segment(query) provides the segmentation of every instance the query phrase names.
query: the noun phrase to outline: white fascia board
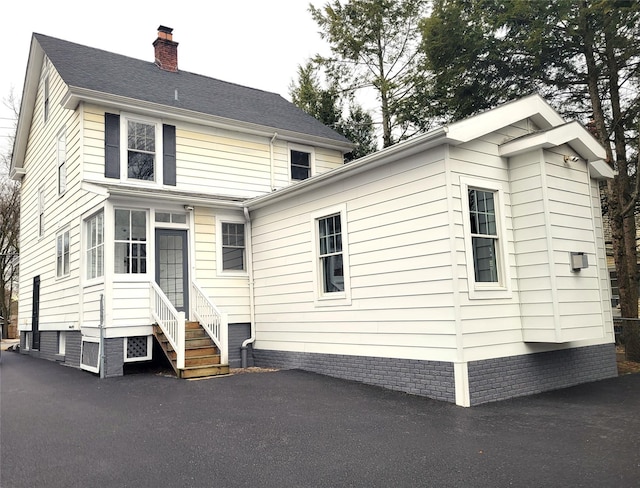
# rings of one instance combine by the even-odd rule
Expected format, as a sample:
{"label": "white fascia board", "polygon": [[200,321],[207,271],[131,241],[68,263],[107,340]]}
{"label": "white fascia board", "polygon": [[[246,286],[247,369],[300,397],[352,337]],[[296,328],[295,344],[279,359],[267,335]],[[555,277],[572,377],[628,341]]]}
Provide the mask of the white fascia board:
{"label": "white fascia board", "polygon": [[503,144],[499,148],[499,154],[505,157],[509,157],[536,149],[557,147],[566,144],[570,145],[582,158],[588,161],[593,161],[605,158],[606,154],[604,149],[592,135],[581,125],[578,122],[574,121],[546,131],[538,132],[512,140]]}
{"label": "white fascia board", "polygon": [[62,104],[65,108],[74,110],[80,102],[87,102],[128,111],[134,110],[142,115],[166,117],[178,121],[190,123],[199,123],[207,126],[236,131],[271,138],[277,132],[278,138],[294,142],[337,150],[343,153],[349,152],[355,148],[355,144],[347,142],[343,143],[326,138],[235,120],[194,111],[121,96],[69,85],[68,90],[63,99]]}
{"label": "white fascia board", "polygon": [[447,128],[441,127],[373,153],[329,171],[320,174],[271,193],[248,200],[243,205],[251,211],[276,202],[300,192],[304,192],[330,184],[334,184],[343,179],[374,168],[396,161],[401,157],[407,157],[422,151],[447,143],[457,145],[459,141],[451,140],[447,135]]}
{"label": "white fascia board", "polygon": [[44,53],[38,42],[32,36],[32,38],[23,87],[21,103],[14,143],[10,171],[15,179],[19,179],[24,175],[24,171],[20,171],[24,165],[24,160],[35,103]]}
{"label": "white fascia board", "polygon": [[603,160],[599,159],[600,160],[590,161],[589,164],[591,177],[595,179],[611,179],[615,177],[615,173],[612,167]]}
{"label": "white fascia board", "polygon": [[564,119],[539,95],[535,94],[521,99],[510,102],[495,108],[449,125],[449,137],[462,142],[467,142],[485,135],[522,120],[529,118],[540,128],[544,130],[564,124]]}

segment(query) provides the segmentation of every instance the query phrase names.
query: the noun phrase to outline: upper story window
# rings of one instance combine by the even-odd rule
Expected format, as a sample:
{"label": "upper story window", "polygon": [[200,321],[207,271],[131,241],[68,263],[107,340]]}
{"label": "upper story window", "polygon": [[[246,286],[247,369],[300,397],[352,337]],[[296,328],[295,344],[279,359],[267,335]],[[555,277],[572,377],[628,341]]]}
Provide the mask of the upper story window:
{"label": "upper story window", "polygon": [[40,188],[38,191],[38,236],[43,238],[45,229],[45,195],[44,188]]}
{"label": "upper story window", "polygon": [[299,181],[310,178],[314,173],[314,152],[312,147],[289,145],[290,153],[289,155],[290,159],[290,175],[292,180]]}
{"label": "upper story window", "polygon": [[86,271],[87,279],[92,279],[102,277],[104,273],[104,248],[103,211],[86,220],[85,224],[86,244]]}
{"label": "upper story window", "polygon": [[49,62],[47,58],[45,58],[44,65],[44,85],[43,108],[43,112],[44,122],[46,123],[49,117],[50,96],[49,81],[50,77],[49,76]]}
{"label": "upper story window", "polygon": [[465,244],[468,265],[467,276],[470,298],[507,298],[511,296],[511,291],[506,246],[505,242],[506,226],[503,209],[504,201],[504,192],[500,183],[466,178],[461,178],[461,189],[463,197]]}
{"label": "upper story window", "polygon": [[70,271],[69,267],[70,257],[69,230],[67,230],[56,236],[56,278],[64,277],[69,275]]}
{"label": "upper story window", "polygon": [[146,184],[176,186],[176,126],[161,123],[157,120],[136,116],[105,113],[105,177]]}
{"label": "upper story window", "polygon": [[312,223],[314,247],[314,270],[315,280],[316,306],[349,305],[351,301],[350,296],[350,285],[347,225],[346,220],[346,205],[340,205],[318,212],[312,216]]}
{"label": "upper story window", "polygon": [[57,162],[58,172],[57,170],[58,178],[58,195],[63,195],[66,190],[67,175],[66,162],[66,135],[64,130],[58,135],[57,146]]}
{"label": "upper story window", "polygon": [[114,249],[115,269],[115,273],[134,274],[147,273],[147,243],[146,233],[147,229],[146,220],[146,211],[117,209],[115,211],[115,251]]}
{"label": "upper story window", "polygon": [[127,178],[148,181],[155,181],[156,173],[156,125],[139,121],[127,120]]}

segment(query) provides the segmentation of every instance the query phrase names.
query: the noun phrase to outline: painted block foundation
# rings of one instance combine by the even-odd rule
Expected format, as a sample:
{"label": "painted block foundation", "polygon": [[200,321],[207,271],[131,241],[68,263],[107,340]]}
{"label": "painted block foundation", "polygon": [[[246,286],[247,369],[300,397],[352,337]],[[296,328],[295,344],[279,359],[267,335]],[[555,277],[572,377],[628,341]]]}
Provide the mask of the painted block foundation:
{"label": "painted block foundation", "polygon": [[[614,343],[594,346],[469,362],[467,366],[470,406],[558,389],[617,376],[617,370]],[[453,403],[456,403],[454,369],[453,363],[372,357],[307,353],[254,349],[254,358],[256,366],[286,369],[299,369],[364,383]]]}
{"label": "painted block foundation", "polygon": [[558,389],[617,376],[615,344],[604,344],[593,346],[567,349],[534,354],[491,359],[480,361],[468,362],[468,380],[471,406],[479,404]]}
{"label": "painted block foundation", "polygon": [[390,358],[292,352],[254,349],[254,358],[256,366],[286,369],[300,369],[343,379],[355,381],[449,402],[455,402],[454,368],[453,363]]}

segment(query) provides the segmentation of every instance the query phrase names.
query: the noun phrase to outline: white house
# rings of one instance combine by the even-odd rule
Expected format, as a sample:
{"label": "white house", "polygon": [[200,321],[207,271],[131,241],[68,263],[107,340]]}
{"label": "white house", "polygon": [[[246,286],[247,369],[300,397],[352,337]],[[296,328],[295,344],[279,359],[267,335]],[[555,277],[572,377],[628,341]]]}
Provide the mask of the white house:
{"label": "white house", "polygon": [[12,168],[14,176],[22,179],[22,229],[19,321],[23,351],[110,376],[122,374],[125,362],[150,359],[154,333],[181,377],[225,373],[228,365],[252,364],[308,370],[436,398],[466,406],[616,376],[615,351],[598,184],[613,175],[600,145],[578,122],[566,123],[541,97],[534,95],[417,137],[343,166],[343,155],[352,145],[278,96],[177,70],[177,45],[162,25],[156,42],[156,64],[141,61],[36,34],[32,42]]}

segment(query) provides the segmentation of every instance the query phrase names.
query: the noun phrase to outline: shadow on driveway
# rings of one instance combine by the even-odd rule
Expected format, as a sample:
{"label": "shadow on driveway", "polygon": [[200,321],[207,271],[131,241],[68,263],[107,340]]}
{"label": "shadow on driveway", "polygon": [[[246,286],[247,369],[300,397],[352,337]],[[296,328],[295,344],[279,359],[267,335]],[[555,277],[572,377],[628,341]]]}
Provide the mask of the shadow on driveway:
{"label": "shadow on driveway", "polygon": [[137,374],[102,381],[92,374],[5,351],[0,368],[0,485],[4,488],[31,487],[327,487],[498,487],[507,486],[634,487],[640,480],[640,374],[635,374],[554,392],[465,409],[445,403],[300,371],[237,375],[198,381],[185,381],[162,376]]}

